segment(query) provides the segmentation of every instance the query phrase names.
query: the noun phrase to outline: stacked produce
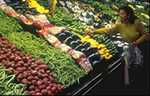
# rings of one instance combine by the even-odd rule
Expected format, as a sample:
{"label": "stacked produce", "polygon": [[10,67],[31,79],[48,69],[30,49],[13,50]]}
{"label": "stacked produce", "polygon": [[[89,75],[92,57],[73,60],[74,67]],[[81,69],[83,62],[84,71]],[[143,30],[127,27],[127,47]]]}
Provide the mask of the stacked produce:
{"label": "stacked produce", "polygon": [[98,43],[101,43],[105,45],[108,50],[109,48],[109,50],[113,57],[114,56],[118,53],[117,47],[113,41],[111,37],[110,35],[110,37],[108,36],[105,35],[107,34],[101,35],[96,34],[92,36]]}
{"label": "stacked produce", "polygon": [[[90,63],[87,62],[89,62],[84,55],[85,54],[80,54],[82,53],[75,50],[70,48],[65,45],[60,43],[59,41],[55,36],[51,35],[52,34],[56,35],[54,34],[60,33],[61,30],[58,26],[58,28],[54,26],[49,25],[49,23],[46,19],[46,17],[44,20],[42,16],[41,18],[40,16],[41,20],[36,18],[40,18],[39,17],[35,17],[31,15],[31,16],[28,17],[32,17],[33,23],[33,25],[36,29],[37,27],[41,35],[42,34],[48,41],[49,42],[54,46],[54,47],[59,48],[70,54],[77,62],[78,63],[79,63],[81,67],[85,69],[86,72],[90,72],[88,71],[92,70],[92,67],[90,67]],[[97,42],[89,38],[87,39],[86,37],[85,40],[82,41],[86,42],[84,41],[89,42],[89,40],[92,46],[93,47],[97,47],[99,49],[103,49],[100,51],[99,52],[102,56],[103,57],[106,59],[109,59],[113,56],[109,53],[109,50],[103,46],[104,47],[99,47]],[[50,33],[49,35],[47,31],[49,31],[51,34]],[[23,20],[22,22],[25,22],[22,18],[21,20]],[[21,18],[19,17],[18,17],[19,19]],[[49,27],[44,27],[47,26]],[[7,11],[6,12],[7,14]],[[46,26],[43,26],[44,25]],[[52,28],[53,27],[55,28]],[[56,30],[57,29],[59,30]],[[58,32],[55,32],[56,31]],[[51,39],[52,38],[54,39]]]}
{"label": "stacked produce", "polygon": [[64,10],[60,8],[62,7],[58,8],[57,7],[55,15],[52,17],[50,17],[48,18],[50,22],[58,26],[64,26],[69,30],[80,34],[84,34],[84,29],[88,26],[86,24],[81,22],[80,20],[76,18],[71,14],[69,13],[65,10]]}
{"label": "stacked produce", "polygon": [[92,47],[90,43],[88,42],[82,42],[82,40],[79,36],[69,32],[62,32],[58,34],[56,34],[56,37],[62,42],[68,45],[72,48],[78,51],[80,51],[84,53],[89,60],[92,65],[99,64],[100,64],[101,60],[101,58],[100,54],[99,54],[97,49]]}
{"label": "stacked produce", "polygon": [[[47,15],[48,18],[46,26],[43,30],[39,30],[41,26],[39,26],[37,22],[33,24],[32,20],[27,20],[25,16],[30,17],[30,15],[33,20],[32,16],[35,15],[34,19],[38,19],[37,13],[48,13],[48,0],[27,0],[33,2],[22,2],[26,0],[0,0],[0,4],[7,2],[6,3],[11,6],[9,10],[6,6],[0,5],[0,9],[2,6],[3,8],[9,16],[17,17],[18,21],[16,18],[8,17],[0,10],[0,34],[4,35],[0,39],[0,65],[4,65],[4,68],[0,68],[0,94],[5,95],[27,95],[25,94],[34,95],[54,95],[59,92],[65,87],[68,87],[76,82],[80,83],[80,78],[88,73],[80,67],[83,67],[83,62],[80,62],[81,66],[78,66],[78,62],[82,59],[73,60],[78,57],[82,57],[87,58],[92,65],[93,69],[95,64],[100,64],[104,66],[101,61],[105,60],[108,61],[118,53],[121,52],[118,48],[123,49],[123,47],[128,46],[128,42],[121,41],[121,38],[119,34],[110,36],[106,36],[109,34],[99,35],[101,34],[93,34],[93,37],[83,36],[84,30],[87,26],[98,28],[102,27],[108,24],[112,20],[117,18],[115,11],[111,9],[118,9],[119,6],[123,4],[128,3],[130,7],[132,7],[136,13],[137,16],[144,22],[142,22],[147,28],[149,23],[148,7],[149,3],[145,2],[128,2],[131,0],[101,0],[101,2],[98,0],[58,0],[58,6],[55,15],[52,17]],[[55,27],[60,26],[66,27],[65,31],[58,32]],[[50,35],[45,36],[36,36],[35,33],[39,33],[43,34],[43,32]],[[5,75],[4,69],[8,69],[9,73],[16,75]],[[11,13],[10,15],[11,7],[17,12],[17,14]],[[33,33],[25,32],[26,28],[30,30]],[[10,44],[4,37],[5,37],[14,44]],[[58,26],[52,27],[53,25],[49,24],[49,22]],[[22,25],[21,21],[28,25]],[[47,43],[43,38],[43,37],[47,39],[48,41]],[[42,58],[38,60],[33,58]],[[26,55],[23,53],[30,54],[32,55]],[[82,52],[84,55],[80,56]],[[50,42],[51,45],[47,44]],[[22,49],[18,50],[17,48]],[[56,49],[58,48],[63,50]],[[60,82],[61,84],[56,83]],[[13,79],[16,78],[16,80]]]}
{"label": "stacked produce", "polygon": [[[23,29],[17,21],[13,18],[6,16],[1,10],[0,12],[0,24],[1,28],[0,29],[0,33],[6,37],[13,43],[18,47],[16,48],[22,49],[25,53],[32,54],[33,57],[37,58],[41,58],[45,61],[44,62],[48,64],[49,68],[53,70],[54,74],[55,77],[58,82],[62,83],[65,87],[69,86],[78,81],[78,84],[80,78],[86,75],[86,72],[77,65],[76,65],[74,60],[68,55],[60,50],[55,48],[50,45],[44,40],[43,39],[36,36],[28,32],[24,32]],[[63,65],[62,63],[63,61]]]}
{"label": "stacked produce", "polygon": [[11,75],[8,71],[8,70],[5,69],[2,65],[1,63],[0,65],[0,95],[26,95],[25,90],[25,86],[22,84],[14,82],[16,81],[15,75]]}
{"label": "stacked produce", "polygon": [[84,37],[80,37],[82,38],[82,42],[89,42],[90,43],[92,47],[99,49],[99,53],[103,56],[101,57],[105,57],[104,58],[109,60],[112,56],[110,52],[106,47],[105,44],[101,43],[99,44],[96,40],[92,39],[88,36]]}
{"label": "stacked produce", "polygon": [[[69,14],[64,10],[57,9],[56,12],[55,16],[51,18],[49,18],[50,21],[57,25],[64,26],[68,26],[68,30],[69,28],[71,32],[72,31],[76,33],[84,35],[82,34],[84,34],[84,30],[87,26],[86,24],[80,21],[75,17],[71,15],[73,14]],[[110,39],[103,35],[101,35],[101,36],[97,34],[97,36],[95,33],[91,39],[93,38],[94,39],[100,44],[102,44],[106,45],[106,48],[109,49],[110,53],[114,56],[114,55],[118,53],[117,49],[116,47]],[[107,24],[110,19],[111,19],[109,15],[108,17],[107,14],[103,14],[103,16],[101,13],[105,12],[106,11],[111,11],[109,10],[111,9],[107,10],[108,8],[104,11],[105,10],[101,10],[100,13],[102,16],[103,17],[98,18],[100,19],[99,25],[100,23],[100,26],[103,26]],[[67,4],[71,6],[72,5],[71,4],[75,2],[68,1],[66,2],[62,0],[59,1],[59,2],[61,6],[64,5],[62,6],[67,6]],[[84,8],[80,8],[84,6],[81,5],[84,3],[80,2],[81,6],[80,4],[81,7],[78,7],[82,10],[84,11],[82,12],[81,10],[81,13],[79,14],[84,15],[84,13],[82,13],[85,11]],[[79,2],[74,3],[78,5]],[[107,51],[106,54],[108,54],[108,50],[105,51]],[[72,27],[71,23],[72,25],[73,23],[73,29]],[[100,53],[104,53],[106,52],[102,52]],[[100,3],[98,2],[97,2],[98,4]],[[76,13],[75,11],[74,15]],[[101,23],[102,21],[103,23],[103,24]],[[80,30],[77,29],[80,28]],[[73,5],[72,6],[76,6],[74,5]],[[111,12],[106,12],[109,13]],[[107,56],[102,56],[105,57]],[[112,56],[108,56],[111,57],[112,57]],[[71,7],[73,8],[75,7]],[[105,7],[106,9],[106,6]],[[107,23],[106,22],[107,20]],[[74,30],[75,29],[77,30]]]}
{"label": "stacked produce", "polygon": [[[70,0],[64,1],[66,0],[59,0],[59,5],[62,7],[59,7],[68,11],[70,12],[68,13],[72,13],[74,17],[75,18],[79,20],[84,24],[88,25],[89,26],[98,27],[98,28],[105,25],[105,23],[110,21],[112,18],[111,16],[113,13],[109,8],[106,8],[108,7],[98,2],[92,2],[93,6],[89,5],[90,4],[85,4],[82,2],[78,0],[74,1],[71,2]],[[102,12],[106,10],[108,12]],[[108,14],[112,13],[111,15],[108,15]]]}
{"label": "stacked produce", "polygon": [[62,27],[58,27],[51,24],[50,23],[47,19],[45,15],[39,14],[35,16],[36,15],[31,15],[29,14],[26,16],[23,15],[18,13],[11,7],[6,4],[1,4],[4,5],[0,7],[4,12],[10,16],[14,17],[21,21],[26,26],[33,26],[33,28],[37,29],[38,34],[39,34],[45,38],[48,42],[56,48],[58,48],[67,53],[73,57],[77,63],[78,64],[87,72],[89,72],[93,69],[87,57],[81,52],[75,50],[65,44],[61,43],[54,35],[63,31],[63,28]]}
{"label": "stacked produce", "polygon": [[23,54],[20,50],[19,50],[12,44],[6,39],[2,37],[0,39],[0,63],[1,63],[12,73],[16,75],[17,81],[22,83],[26,85],[27,86],[27,90],[26,88],[28,94],[33,95],[53,95],[57,93],[58,92],[62,91],[63,87],[62,85],[57,83],[54,79],[52,73],[48,70],[48,66],[40,59],[37,60],[32,58],[32,56]]}

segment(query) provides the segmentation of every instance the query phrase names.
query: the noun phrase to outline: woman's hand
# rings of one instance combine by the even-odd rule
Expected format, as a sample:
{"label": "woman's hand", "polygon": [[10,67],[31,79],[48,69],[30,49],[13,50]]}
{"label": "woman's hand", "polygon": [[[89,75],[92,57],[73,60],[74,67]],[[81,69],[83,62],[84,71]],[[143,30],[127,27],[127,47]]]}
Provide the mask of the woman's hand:
{"label": "woman's hand", "polygon": [[89,27],[85,29],[85,35],[92,36],[93,32],[94,34],[94,29],[95,28]]}
{"label": "woman's hand", "polygon": [[136,41],[131,44],[135,47],[139,46],[138,45],[138,43]]}

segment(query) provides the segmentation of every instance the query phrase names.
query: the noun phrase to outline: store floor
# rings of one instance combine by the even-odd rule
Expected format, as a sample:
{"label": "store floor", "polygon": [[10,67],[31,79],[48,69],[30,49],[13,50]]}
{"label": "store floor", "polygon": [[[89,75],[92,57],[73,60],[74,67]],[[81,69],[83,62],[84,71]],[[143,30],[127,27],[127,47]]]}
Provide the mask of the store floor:
{"label": "store floor", "polygon": [[139,68],[130,70],[130,85],[126,86],[124,84],[123,65],[122,65],[116,70],[111,74],[104,79],[102,83],[98,84],[95,88],[88,93],[88,95],[148,95],[149,93],[149,63],[150,65],[149,61],[150,61],[149,59],[150,55],[149,56],[150,51],[148,50],[150,50],[149,43],[148,43],[141,45],[141,48],[143,52],[144,58],[144,64],[142,68],[141,67]]}

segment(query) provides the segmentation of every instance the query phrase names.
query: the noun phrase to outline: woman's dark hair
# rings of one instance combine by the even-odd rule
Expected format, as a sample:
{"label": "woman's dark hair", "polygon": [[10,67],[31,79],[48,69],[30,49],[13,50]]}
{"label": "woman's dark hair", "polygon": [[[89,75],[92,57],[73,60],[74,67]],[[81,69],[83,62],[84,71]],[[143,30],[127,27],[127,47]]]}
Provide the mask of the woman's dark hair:
{"label": "woman's dark hair", "polygon": [[134,23],[137,18],[137,16],[135,16],[135,14],[132,8],[128,6],[123,6],[119,8],[119,12],[121,10],[123,10],[127,13],[128,17],[128,19],[129,23],[134,24]]}

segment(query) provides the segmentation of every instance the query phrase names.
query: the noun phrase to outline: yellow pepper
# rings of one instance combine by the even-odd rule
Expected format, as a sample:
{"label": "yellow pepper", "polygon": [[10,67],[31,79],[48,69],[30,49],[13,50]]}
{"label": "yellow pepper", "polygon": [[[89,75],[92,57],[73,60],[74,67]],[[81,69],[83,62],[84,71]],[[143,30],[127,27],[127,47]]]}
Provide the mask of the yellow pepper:
{"label": "yellow pepper", "polygon": [[109,50],[107,49],[105,44],[100,44],[95,40],[91,38],[88,36],[86,36],[84,37],[76,33],[74,33],[78,36],[79,36],[82,42],[87,42],[91,44],[91,47],[96,48],[100,49],[99,50],[99,52],[102,58],[104,58],[108,60],[111,58],[112,58],[112,56]]}
{"label": "yellow pepper", "polygon": [[49,11],[50,10],[46,9],[42,6],[35,0],[27,0],[27,1],[29,8],[34,8],[40,13],[48,13]]}

